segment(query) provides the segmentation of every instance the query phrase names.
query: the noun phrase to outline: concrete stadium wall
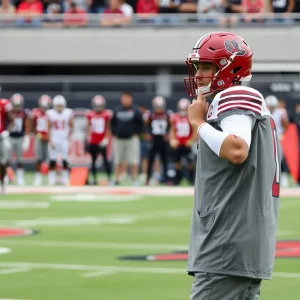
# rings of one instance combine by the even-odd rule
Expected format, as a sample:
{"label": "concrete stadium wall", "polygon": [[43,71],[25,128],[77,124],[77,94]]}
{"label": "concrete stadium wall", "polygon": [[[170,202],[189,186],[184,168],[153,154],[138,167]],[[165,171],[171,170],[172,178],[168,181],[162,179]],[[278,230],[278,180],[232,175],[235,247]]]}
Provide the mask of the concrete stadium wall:
{"label": "concrete stadium wall", "polygon": [[[76,64],[183,64],[195,41],[204,34],[215,29],[203,28],[171,28],[167,29],[155,28],[146,28],[136,29],[132,28],[116,29],[99,29],[92,29],[6,29],[0,30],[0,64]],[[259,28],[255,27],[231,30],[245,38],[254,51],[254,62],[258,68],[268,69],[268,65],[275,65],[295,71],[300,70],[300,27],[270,28]]]}

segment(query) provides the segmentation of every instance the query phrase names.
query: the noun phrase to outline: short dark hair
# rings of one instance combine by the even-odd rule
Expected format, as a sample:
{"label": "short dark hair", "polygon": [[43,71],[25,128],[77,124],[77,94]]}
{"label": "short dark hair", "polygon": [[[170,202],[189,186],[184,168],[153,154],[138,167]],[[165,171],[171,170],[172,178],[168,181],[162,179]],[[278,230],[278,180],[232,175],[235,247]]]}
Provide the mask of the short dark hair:
{"label": "short dark hair", "polygon": [[132,93],[125,91],[121,93],[121,96],[126,95],[133,97],[131,96],[133,96]]}

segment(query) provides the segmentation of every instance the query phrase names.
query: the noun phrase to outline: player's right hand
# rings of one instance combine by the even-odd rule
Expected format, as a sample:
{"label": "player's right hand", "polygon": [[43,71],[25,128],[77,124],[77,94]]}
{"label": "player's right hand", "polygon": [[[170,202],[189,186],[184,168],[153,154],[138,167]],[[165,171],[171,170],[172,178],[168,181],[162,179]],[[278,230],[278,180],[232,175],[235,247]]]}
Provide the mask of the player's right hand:
{"label": "player's right hand", "polygon": [[200,89],[198,89],[198,93],[197,100],[194,100],[192,104],[189,106],[188,111],[188,115],[191,125],[197,129],[204,121],[205,123],[207,113],[208,111],[209,104],[206,102],[206,98],[202,96],[202,93]]}
{"label": "player's right hand", "polygon": [[177,148],[179,143],[176,139],[172,139],[171,141],[170,139],[170,145],[173,149]]}

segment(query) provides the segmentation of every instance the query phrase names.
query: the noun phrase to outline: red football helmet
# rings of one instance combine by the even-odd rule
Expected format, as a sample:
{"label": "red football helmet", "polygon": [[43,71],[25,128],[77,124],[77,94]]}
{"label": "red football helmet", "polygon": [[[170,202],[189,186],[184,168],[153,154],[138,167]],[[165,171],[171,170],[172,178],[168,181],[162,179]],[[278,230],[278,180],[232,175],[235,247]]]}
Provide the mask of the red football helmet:
{"label": "red football helmet", "polygon": [[157,97],[154,97],[152,101],[152,105],[154,109],[164,110],[166,106],[166,102],[164,98],[160,96],[155,96]]}
{"label": "red football helmet", "polygon": [[38,100],[38,104],[40,108],[47,109],[51,106],[52,99],[50,99],[52,98],[48,95],[45,94],[41,96]]}
{"label": "red football helmet", "polygon": [[92,104],[93,110],[97,111],[101,111],[105,108],[106,104],[106,102],[105,98],[101,95],[97,95],[92,98]]}
{"label": "red football helmet", "polygon": [[187,112],[189,107],[191,103],[190,100],[186,99],[187,98],[183,98],[179,100],[177,104],[177,109],[180,115],[185,116],[183,115],[187,115]]}
{"label": "red football helmet", "polygon": [[15,112],[18,112],[22,110],[24,103],[24,98],[21,94],[17,93],[11,96],[10,101],[12,105]]}
{"label": "red football helmet", "polygon": [[24,102],[24,98],[21,94],[17,93],[15,94],[13,94],[10,99],[10,100],[13,106],[14,105],[23,106]]}
{"label": "red football helmet", "polygon": [[[233,86],[238,85],[243,81],[251,81],[252,56],[253,54],[249,46],[242,37],[232,33],[226,32],[213,32],[202,36],[196,43],[193,48],[193,52],[188,57],[186,61],[189,77],[184,78],[185,88],[190,96],[197,96],[198,92],[198,89],[201,89],[203,95],[209,96],[217,91],[223,90]],[[210,84],[206,86],[201,86],[200,83],[201,77],[197,76],[197,63],[204,62],[214,63],[217,67],[217,72],[211,76],[204,78],[211,78]]]}

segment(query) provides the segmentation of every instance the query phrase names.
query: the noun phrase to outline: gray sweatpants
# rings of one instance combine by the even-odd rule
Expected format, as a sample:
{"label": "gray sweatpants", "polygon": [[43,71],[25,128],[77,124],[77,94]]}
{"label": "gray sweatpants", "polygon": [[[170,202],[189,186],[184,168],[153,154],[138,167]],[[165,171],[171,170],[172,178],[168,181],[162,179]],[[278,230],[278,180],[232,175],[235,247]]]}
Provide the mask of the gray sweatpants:
{"label": "gray sweatpants", "polygon": [[190,300],[258,300],[260,295],[260,290],[261,280],[243,277],[206,273],[198,272],[200,273],[195,273],[195,276],[190,295]]}
{"label": "gray sweatpants", "polygon": [[23,153],[22,146],[24,139],[24,137],[13,137],[15,138],[10,137],[11,145],[10,157],[11,159],[12,153],[15,153],[16,157],[16,162],[18,163],[22,163],[22,155]]}

